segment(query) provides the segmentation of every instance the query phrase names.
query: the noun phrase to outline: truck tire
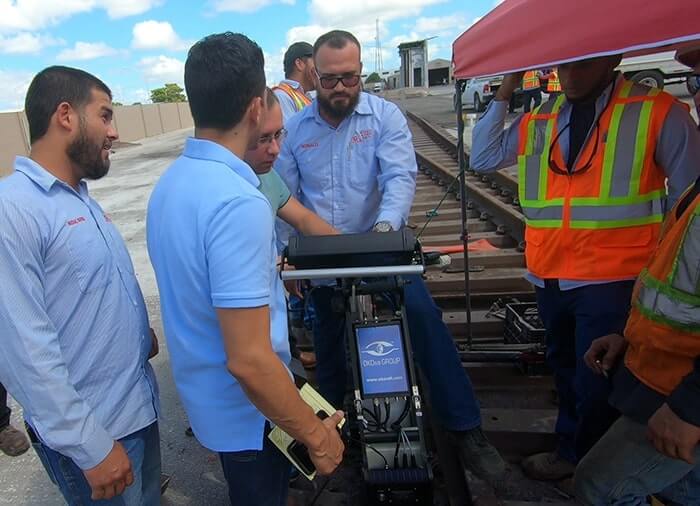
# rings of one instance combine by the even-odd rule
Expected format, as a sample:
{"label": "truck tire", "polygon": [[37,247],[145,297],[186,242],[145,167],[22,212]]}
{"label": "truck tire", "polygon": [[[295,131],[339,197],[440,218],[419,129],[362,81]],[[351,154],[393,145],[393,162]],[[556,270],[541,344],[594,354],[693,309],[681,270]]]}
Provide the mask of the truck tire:
{"label": "truck tire", "polygon": [[686,78],[686,86],[688,91],[691,96],[695,95],[698,91],[698,89],[696,85],[692,82],[693,80],[691,76],[690,76]]}
{"label": "truck tire", "polygon": [[659,89],[663,89],[664,85],[664,77],[662,73],[658,71],[654,70],[646,70],[633,74],[630,79],[635,82],[641,84]]}
{"label": "truck tire", "polygon": [[485,107],[478,93],[475,93],[474,96],[474,103],[473,101],[474,106],[474,110],[477,112],[481,112],[485,110]]}

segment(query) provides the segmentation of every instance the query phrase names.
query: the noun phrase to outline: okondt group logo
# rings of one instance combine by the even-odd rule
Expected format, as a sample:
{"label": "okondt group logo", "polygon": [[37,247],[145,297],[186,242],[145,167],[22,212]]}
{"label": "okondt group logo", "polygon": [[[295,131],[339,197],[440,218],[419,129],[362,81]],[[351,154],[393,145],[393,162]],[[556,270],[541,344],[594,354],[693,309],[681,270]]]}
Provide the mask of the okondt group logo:
{"label": "okondt group logo", "polygon": [[367,354],[376,357],[383,357],[388,355],[400,349],[392,343],[387,341],[375,341],[365,346],[365,349],[361,351],[363,354]]}

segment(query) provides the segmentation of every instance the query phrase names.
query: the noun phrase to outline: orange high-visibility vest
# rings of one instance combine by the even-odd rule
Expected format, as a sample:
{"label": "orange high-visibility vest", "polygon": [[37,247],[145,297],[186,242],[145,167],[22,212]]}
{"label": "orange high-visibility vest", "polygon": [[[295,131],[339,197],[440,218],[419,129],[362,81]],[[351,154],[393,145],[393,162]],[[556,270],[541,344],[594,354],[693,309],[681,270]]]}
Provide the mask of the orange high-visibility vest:
{"label": "orange high-visibility vest", "polygon": [[559,111],[565,100],[564,94],[550,100],[523,117],[519,129],[519,202],[526,219],[526,261],[529,271],[541,278],[601,281],[637,276],[648,260],[658,239],[666,194],[664,169],[656,164],[654,154],[663,123],[675,100],[672,95],[619,78],[609,103],[580,152],[575,169],[589,165],[587,170],[561,174],[550,168],[549,158],[566,172],[566,164],[558,142],[551,148],[557,132],[564,125],[558,125]]}
{"label": "orange high-visibility vest", "polygon": [[308,105],[310,105],[312,101],[303,93],[298,89],[294,88],[286,83],[280,83],[279,85],[273,88],[272,90],[279,89],[286,93],[293,101],[297,112],[299,111]]}
{"label": "orange high-visibility vest", "polygon": [[540,89],[540,83],[539,76],[537,71],[527,71],[523,77],[523,90]]}
{"label": "orange high-visibility vest", "polygon": [[550,71],[549,77],[547,83],[547,87],[546,89],[547,93],[559,92],[562,90],[557,70]]}
{"label": "orange high-visibility vest", "polygon": [[695,360],[700,354],[700,196],[697,196],[678,220],[674,209],[668,214],[658,248],[637,281],[633,294],[631,314],[624,333],[629,346],[625,356],[625,365],[643,384],[668,396],[693,369]]}

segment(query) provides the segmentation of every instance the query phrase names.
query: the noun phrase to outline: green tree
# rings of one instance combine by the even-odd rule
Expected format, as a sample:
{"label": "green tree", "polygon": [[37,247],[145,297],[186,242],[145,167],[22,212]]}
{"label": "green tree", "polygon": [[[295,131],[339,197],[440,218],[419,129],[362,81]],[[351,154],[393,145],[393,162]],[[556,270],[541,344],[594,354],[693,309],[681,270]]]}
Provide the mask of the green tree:
{"label": "green tree", "polygon": [[368,84],[379,82],[383,81],[377,72],[374,72],[368,76],[365,82]]}
{"label": "green tree", "polygon": [[151,101],[154,103],[162,103],[183,102],[187,100],[184,94],[184,89],[175,83],[166,83],[163,87],[151,90]]}
{"label": "green tree", "polygon": [[111,104],[114,106],[123,106],[123,103],[116,101],[115,101]]}

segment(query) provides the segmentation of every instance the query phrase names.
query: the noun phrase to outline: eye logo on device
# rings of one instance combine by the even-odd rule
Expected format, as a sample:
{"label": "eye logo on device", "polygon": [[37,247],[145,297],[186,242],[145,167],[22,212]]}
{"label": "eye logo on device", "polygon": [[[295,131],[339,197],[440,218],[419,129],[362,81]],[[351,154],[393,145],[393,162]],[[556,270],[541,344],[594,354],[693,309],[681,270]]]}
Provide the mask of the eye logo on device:
{"label": "eye logo on device", "polygon": [[362,353],[376,357],[383,357],[389,355],[395,351],[401,350],[391,342],[383,341],[377,341],[367,344],[362,352]]}

